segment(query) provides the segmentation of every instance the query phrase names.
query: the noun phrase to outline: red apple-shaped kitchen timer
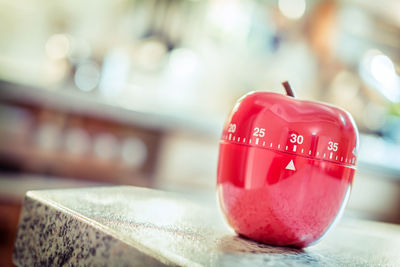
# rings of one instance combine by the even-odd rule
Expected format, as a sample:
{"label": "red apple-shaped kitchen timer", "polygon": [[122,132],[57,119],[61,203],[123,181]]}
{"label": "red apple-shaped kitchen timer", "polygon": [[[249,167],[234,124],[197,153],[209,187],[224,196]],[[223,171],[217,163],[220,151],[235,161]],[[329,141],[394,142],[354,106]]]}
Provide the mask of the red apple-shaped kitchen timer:
{"label": "red apple-shaped kitchen timer", "polygon": [[241,98],[234,107],[224,127],[220,145],[218,168],[217,188],[220,206],[228,222],[237,233],[257,241],[272,245],[302,247],[310,245],[321,239],[340,216],[347,201],[355,172],[358,146],[358,131],[350,114],[342,109],[323,103],[296,99],[288,83],[283,82],[287,95],[267,92],[252,92]]}

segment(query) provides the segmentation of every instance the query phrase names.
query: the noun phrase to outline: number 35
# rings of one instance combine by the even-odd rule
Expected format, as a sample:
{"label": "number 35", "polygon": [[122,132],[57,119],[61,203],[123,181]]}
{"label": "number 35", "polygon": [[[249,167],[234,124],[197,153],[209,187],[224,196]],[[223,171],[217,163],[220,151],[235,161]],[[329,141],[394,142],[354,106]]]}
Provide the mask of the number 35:
{"label": "number 35", "polygon": [[338,143],[335,143],[331,141],[329,141],[328,144],[328,150],[333,151],[331,150],[336,151],[338,150]]}

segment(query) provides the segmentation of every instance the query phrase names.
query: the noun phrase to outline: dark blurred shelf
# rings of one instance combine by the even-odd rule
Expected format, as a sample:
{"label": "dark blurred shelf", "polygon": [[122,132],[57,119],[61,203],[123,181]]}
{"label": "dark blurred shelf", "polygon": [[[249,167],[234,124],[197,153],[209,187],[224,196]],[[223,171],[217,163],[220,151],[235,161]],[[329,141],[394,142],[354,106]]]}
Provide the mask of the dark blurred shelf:
{"label": "dark blurred shelf", "polygon": [[[172,132],[184,132],[188,133],[194,137],[199,136],[217,140],[222,132],[223,118],[202,116],[195,116],[184,114],[166,114],[156,111],[157,107],[141,108],[128,108],[119,106],[115,103],[110,103],[95,94],[79,92],[75,89],[54,89],[54,90],[23,85],[0,80],[0,101],[20,101],[40,106],[47,107],[70,113],[96,117],[116,122],[142,127],[150,130]],[[397,148],[384,140],[379,138],[361,134],[361,140],[358,164],[359,168],[381,173],[388,177],[396,179],[400,179],[400,162],[398,157],[392,157],[393,153]],[[378,158],[376,154],[377,149],[371,149],[372,145],[376,147],[377,143],[379,148],[391,153],[382,153]]]}
{"label": "dark blurred shelf", "polygon": [[222,130],[223,118],[221,120],[214,117],[210,117],[181,114],[169,114],[159,112],[156,105],[144,108],[129,108],[121,106],[114,102],[107,101],[94,93],[84,93],[72,88],[54,89],[48,89],[13,83],[6,81],[0,79],[0,100],[7,101],[14,101],[23,102],[40,106],[53,108],[61,111],[78,114],[92,116],[127,124],[143,127],[151,130],[166,131],[179,131],[188,132],[191,134],[213,137],[219,136]]}

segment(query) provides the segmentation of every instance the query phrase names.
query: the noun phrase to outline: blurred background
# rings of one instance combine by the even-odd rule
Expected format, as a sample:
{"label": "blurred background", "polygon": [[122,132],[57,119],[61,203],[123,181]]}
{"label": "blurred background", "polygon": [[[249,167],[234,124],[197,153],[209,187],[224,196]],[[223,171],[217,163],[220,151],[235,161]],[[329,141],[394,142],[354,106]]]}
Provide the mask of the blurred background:
{"label": "blurred background", "polygon": [[219,139],[226,116],[239,96],[253,90],[283,92],[280,82],[288,79],[300,98],[323,101],[343,107],[353,115],[360,130],[359,166],[346,216],[400,223],[400,0],[272,0],[268,1],[240,0],[66,0],[54,1],[0,0],[0,266],[10,265],[13,243],[23,196],[27,190],[36,189],[118,184],[136,185],[201,195],[214,193]]}

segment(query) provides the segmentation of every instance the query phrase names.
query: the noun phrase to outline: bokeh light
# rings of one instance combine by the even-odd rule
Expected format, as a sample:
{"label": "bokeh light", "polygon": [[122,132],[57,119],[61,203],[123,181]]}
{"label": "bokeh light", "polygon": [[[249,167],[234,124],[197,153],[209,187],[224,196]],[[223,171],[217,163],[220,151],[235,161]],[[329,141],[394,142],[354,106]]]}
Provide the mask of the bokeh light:
{"label": "bokeh light", "polygon": [[279,9],[283,15],[290,19],[297,19],[301,18],[304,14],[306,9],[306,4],[305,0],[279,0],[278,4],[279,8]]}
{"label": "bokeh light", "polygon": [[98,65],[94,62],[92,61],[87,61],[78,65],[77,69],[74,76],[75,85],[81,90],[87,92],[92,91],[98,85],[100,78],[100,69]]}
{"label": "bokeh light", "polygon": [[54,34],[46,41],[45,48],[47,56],[52,59],[59,59],[66,58],[69,52],[71,47],[71,43],[69,37],[65,34]]}

